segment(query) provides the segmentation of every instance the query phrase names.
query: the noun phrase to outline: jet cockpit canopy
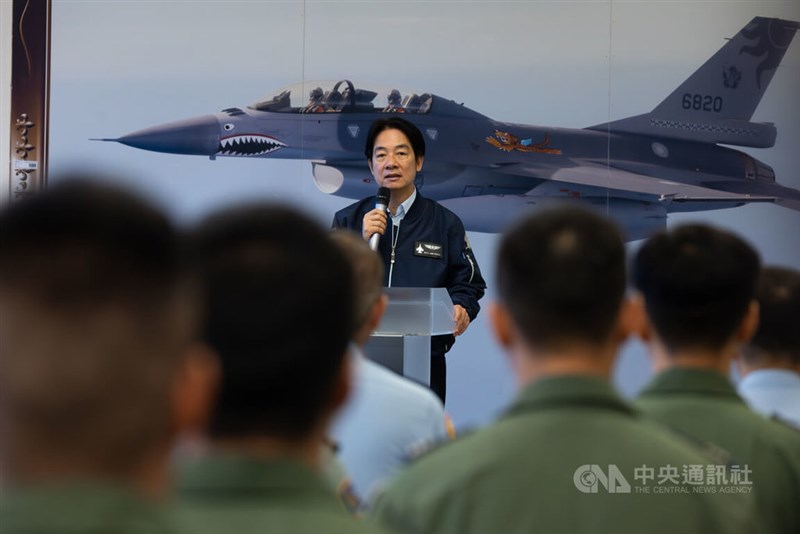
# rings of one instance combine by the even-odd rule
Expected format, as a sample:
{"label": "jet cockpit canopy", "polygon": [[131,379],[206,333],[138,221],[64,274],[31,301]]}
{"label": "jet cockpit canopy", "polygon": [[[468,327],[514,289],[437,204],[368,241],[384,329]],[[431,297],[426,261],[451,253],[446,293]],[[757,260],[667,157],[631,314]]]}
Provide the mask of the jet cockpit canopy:
{"label": "jet cockpit canopy", "polygon": [[370,86],[356,86],[349,80],[337,81],[304,81],[283,88],[248,107],[253,110],[286,113],[371,113],[429,113],[434,97],[431,93],[421,93],[404,90],[394,87]]}

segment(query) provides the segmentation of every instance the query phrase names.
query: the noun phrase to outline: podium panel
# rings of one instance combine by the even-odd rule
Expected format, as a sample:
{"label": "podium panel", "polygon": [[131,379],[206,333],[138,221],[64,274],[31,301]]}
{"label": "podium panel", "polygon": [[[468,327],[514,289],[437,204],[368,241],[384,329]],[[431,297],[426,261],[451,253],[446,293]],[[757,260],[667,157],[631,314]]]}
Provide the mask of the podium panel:
{"label": "podium panel", "polygon": [[427,386],[430,384],[430,339],[432,335],[440,335],[452,333],[454,328],[454,311],[453,304],[445,288],[384,288],[385,292],[389,298],[388,306],[380,324],[367,343],[365,349],[366,356],[397,373]]}

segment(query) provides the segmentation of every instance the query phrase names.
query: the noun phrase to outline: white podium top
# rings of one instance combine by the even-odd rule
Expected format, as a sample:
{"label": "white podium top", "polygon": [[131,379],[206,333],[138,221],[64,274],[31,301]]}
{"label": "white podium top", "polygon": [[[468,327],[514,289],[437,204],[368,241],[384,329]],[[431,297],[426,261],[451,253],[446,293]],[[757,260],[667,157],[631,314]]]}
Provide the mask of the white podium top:
{"label": "white podium top", "polygon": [[426,336],[448,334],[454,332],[454,307],[446,288],[414,288],[408,287],[400,288],[383,288],[389,299],[388,308],[373,336]]}

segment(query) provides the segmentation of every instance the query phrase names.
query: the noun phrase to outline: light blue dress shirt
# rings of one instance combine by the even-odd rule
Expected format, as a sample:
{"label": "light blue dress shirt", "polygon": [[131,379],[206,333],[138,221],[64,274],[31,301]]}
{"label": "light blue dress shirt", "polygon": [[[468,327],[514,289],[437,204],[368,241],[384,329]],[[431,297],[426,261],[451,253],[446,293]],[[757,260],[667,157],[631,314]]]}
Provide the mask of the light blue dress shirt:
{"label": "light blue dress shirt", "polygon": [[396,208],[394,216],[389,212],[392,222],[390,234],[391,244],[392,249],[391,256],[391,262],[389,268],[388,282],[387,287],[392,287],[395,248],[399,237],[399,228],[401,222],[413,204],[417,196],[416,188],[415,187],[410,196]]}
{"label": "light blue dress shirt", "polygon": [[405,216],[408,211],[413,204],[417,196],[416,187],[410,196],[402,203],[398,206],[394,215],[390,215],[392,222],[394,226],[399,226],[401,221]]}
{"label": "light blue dress shirt", "polygon": [[447,433],[444,408],[440,400],[428,389],[400,376],[365,358],[359,350],[351,347],[351,356],[354,360],[354,389],[347,404],[335,421],[330,435],[340,446],[339,457],[352,481],[355,491],[367,504],[385,484],[408,460],[409,455],[419,448],[446,439]]}
{"label": "light blue dress shirt", "polygon": [[800,428],[800,374],[788,370],[772,369],[762,369],[751,372],[738,383],[738,392],[753,410],[768,416],[775,416],[788,423]]}

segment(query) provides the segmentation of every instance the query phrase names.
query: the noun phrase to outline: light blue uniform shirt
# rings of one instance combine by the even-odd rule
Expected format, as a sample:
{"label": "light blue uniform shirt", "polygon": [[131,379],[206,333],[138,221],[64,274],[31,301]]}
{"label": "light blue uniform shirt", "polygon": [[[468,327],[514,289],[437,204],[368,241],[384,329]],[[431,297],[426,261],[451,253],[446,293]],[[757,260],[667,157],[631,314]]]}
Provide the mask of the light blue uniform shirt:
{"label": "light blue uniform shirt", "polygon": [[339,457],[352,481],[356,493],[368,503],[370,499],[407,461],[410,453],[418,448],[445,439],[447,435],[444,409],[440,400],[428,389],[400,376],[365,358],[358,349],[351,347],[351,356],[354,360],[354,388],[349,401],[336,420],[330,435],[340,446]]}
{"label": "light blue uniform shirt", "polygon": [[775,416],[788,423],[800,428],[800,374],[788,370],[772,369],[764,369],[754,371],[745,376],[738,384],[738,392],[753,410],[770,417]]}

